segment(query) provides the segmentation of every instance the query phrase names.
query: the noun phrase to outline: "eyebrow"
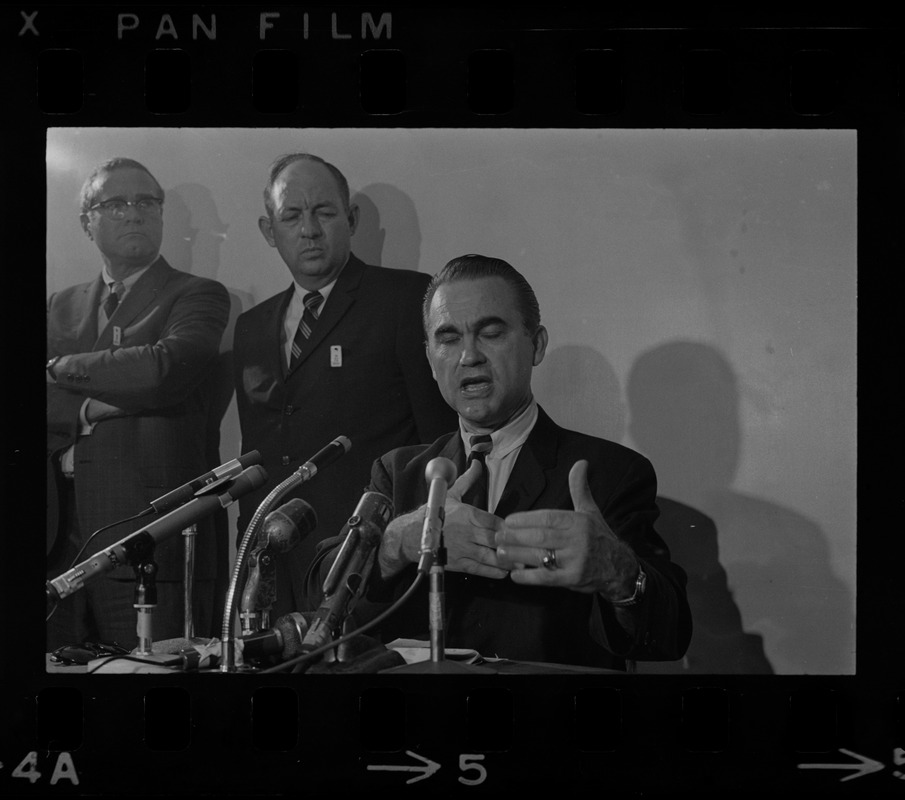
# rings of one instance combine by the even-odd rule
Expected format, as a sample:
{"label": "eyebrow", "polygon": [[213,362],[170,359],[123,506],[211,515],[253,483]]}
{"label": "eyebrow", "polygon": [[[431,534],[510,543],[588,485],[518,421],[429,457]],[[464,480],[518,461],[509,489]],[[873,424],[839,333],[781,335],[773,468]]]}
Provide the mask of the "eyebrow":
{"label": "eyebrow", "polygon": [[[342,207],[341,204],[338,204],[330,200],[323,200],[314,203],[310,206],[312,210],[317,210],[323,208],[333,208],[337,209]],[[280,210],[285,211],[293,211],[302,209],[302,205],[291,204],[287,204]]]}
{"label": "eyebrow", "polygon": [[[161,199],[154,194],[140,193],[135,195],[136,200],[147,199]],[[127,196],[121,195],[115,195],[103,200],[94,201],[97,202],[106,202],[118,200],[125,201]]]}
{"label": "eyebrow", "polygon": [[[494,325],[500,325],[506,328],[510,327],[509,323],[504,319],[496,316],[489,316],[478,319],[474,326],[474,330],[479,332],[485,328]],[[449,333],[458,333],[460,329],[451,323],[447,323],[436,328],[432,335],[436,337]]]}

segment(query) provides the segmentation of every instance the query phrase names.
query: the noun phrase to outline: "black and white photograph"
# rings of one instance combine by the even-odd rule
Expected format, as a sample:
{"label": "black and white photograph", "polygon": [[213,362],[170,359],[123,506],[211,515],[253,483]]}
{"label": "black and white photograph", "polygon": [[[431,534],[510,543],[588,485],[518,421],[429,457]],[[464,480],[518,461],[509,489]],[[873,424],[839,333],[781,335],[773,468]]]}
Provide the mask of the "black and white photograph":
{"label": "black and white photograph", "polygon": [[905,763],[899,468],[897,281],[905,167],[901,33],[885,8],[690,7],[205,5],[9,5],[0,12],[7,284],[2,577],[8,619],[0,697],[0,794],[90,796],[612,796],[902,793]]}
{"label": "black and white photograph", "polygon": [[[229,509],[228,553],[220,555],[232,574],[242,537],[269,492],[336,436],[352,437],[348,455],[293,494],[311,505],[319,522],[292,551],[273,555],[270,621],[294,612],[317,612],[317,591],[306,606],[304,578],[322,540],[338,536],[371,478],[371,463],[396,447],[430,443],[458,426],[435,383],[418,321],[426,281],[457,257],[474,254],[508,262],[533,287],[548,340],[526,389],[535,404],[560,427],[621,445],[648,458],[657,478],[653,530],[680,571],[693,629],[686,647],[640,653],[632,668],[643,673],[843,675],[855,672],[856,526],[856,132],[843,130],[369,130],[53,128],[47,137],[48,295],[64,299],[68,287],[96,280],[107,258],[93,227],[108,224],[101,207],[79,209],[79,192],[94,168],[113,158],[133,159],[148,170],[164,202],[151,213],[117,204],[130,228],[158,227],[154,255],[178,272],[225,287],[199,306],[211,327],[203,382],[208,433],[209,456],[156,489],[157,494],[255,449],[269,480]],[[356,219],[346,230],[344,258],[424,281],[393,296],[379,281],[346,304],[308,361],[310,387],[291,387],[275,356],[288,345],[276,316],[287,314],[293,277],[275,225],[262,227],[270,167],[279,156],[309,153],[341,170]],[[116,505],[104,512],[78,507],[87,532],[139,512],[154,499],[155,485],[143,483],[132,506],[111,489],[109,469],[142,470],[124,454],[99,462],[101,486],[85,488],[85,503]],[[173,588],[173,620],[162,639],[183,636],[181,537],[175,535],[172,572],[158,572],[157,586]],[[137,366],[117,357],[116,326],[88,350],[107,350],[128,384],[95,398],[112,402],[119,390],[140,408]],[[427,594],[407,601],[424,625],[392,626],[393,640],[428,639]],[[212,551],[198,536],[194,592],[213,591]],[[519,642],[512,651],[480,650],[479,657],[541,661],[544,650]],[[120,567],[126,631],[135,627],[131,570]],[[447,565],[447,604],[455,608],[470,586],[456,582],[452,562]],[[204,636],[219,636],[223,593],[215,610],[207,602]],[[144,343],[160,370],[168,368],[163,334]],[[61,388],[80,403],[96,388],[87,381]],[[475,650],[477,638],[463,629],[450,648]],[[194,392],[202,376],[193,371],[181,379]],[[98,421],[90,441],[121,417]],[[157,631],[163,623],[163,590],[158,588]],[[609,666],[607,660],[581,657],[583,666]],[[121,525],[105,544],[130,532]],[[142,324],[140,310],[123,327]]]}

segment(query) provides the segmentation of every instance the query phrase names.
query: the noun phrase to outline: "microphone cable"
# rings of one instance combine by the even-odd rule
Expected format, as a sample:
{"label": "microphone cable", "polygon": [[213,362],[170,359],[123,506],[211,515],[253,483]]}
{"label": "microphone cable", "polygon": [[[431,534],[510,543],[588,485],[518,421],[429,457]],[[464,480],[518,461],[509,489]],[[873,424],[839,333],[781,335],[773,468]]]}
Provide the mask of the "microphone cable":
{"label": "microphone cable", "polygon": [[[93,539],[104,531],[116,526],[137,520],[154,512],[153,508],[147,508],[135,515],[110,523],[94,531],[86,540],[78,552],[64,572],[71,570],[76,564],[80,562],[82,556]],[[54,604],[50,612],[46,615],[45,623],[48,622],[55,612],[59,601],[54,601]]]}
{"label": "microphone cable", "polygon": [[[277,665],[260,671],[258,674],[276,673],[292,668],[294,673],[302,673],[314,663],[319,657],[358,635],[374,628],[394,613],[412,596],[424,577],[424,573],[418,572],[414,580],[408,588],[392,605],[366,624],[316,649]],[[303,669],[297,669],[300,665]]]}

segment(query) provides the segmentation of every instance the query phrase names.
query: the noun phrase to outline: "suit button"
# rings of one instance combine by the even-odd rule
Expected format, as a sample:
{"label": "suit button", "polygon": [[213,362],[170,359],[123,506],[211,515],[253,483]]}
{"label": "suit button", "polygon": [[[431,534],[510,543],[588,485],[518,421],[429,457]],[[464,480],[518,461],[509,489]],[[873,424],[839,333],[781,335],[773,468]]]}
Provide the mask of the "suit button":
{"label": "suit button", "polygon": [[293,405],[289,404],[285,406],[284,410],[284,414],[289,415],[293,413],[294,409]]}
{"label": "suit button", "polygon": [[291,459],[287,456],[282,456],[281,459],[281,463],[284,467],[285,466],[289,465]]}

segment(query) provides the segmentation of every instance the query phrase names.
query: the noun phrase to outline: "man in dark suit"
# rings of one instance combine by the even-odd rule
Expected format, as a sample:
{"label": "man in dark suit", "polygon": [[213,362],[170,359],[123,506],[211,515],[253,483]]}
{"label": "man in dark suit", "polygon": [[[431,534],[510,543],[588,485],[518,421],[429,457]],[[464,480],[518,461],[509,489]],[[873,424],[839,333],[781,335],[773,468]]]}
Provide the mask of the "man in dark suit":
{"label": "man in dark suit", "polygon": [[[625,669],[625,661],[681,659],[691,635],[691,619],[685,593],[685,572],[670,560],[668,549],[654,530],[656,478],[648,459],[621,445],[558,427],[538,406],[531,392],[531,371],[543,359],[548,340],[533,290],[516,270],[502,260],[472,255],[453,260],[434,278],[424,302],[427,357],[445,400],[459,415],[458,429],[429,445],[399,448],[374,463],[370,488],[391,498],[397,515],[386,528],[364,598],[354,608],[355,619],[362,624],[408,590],[417,572],[428,487],[424,469],[436,457],[448,458],[456,465],[459,477],[447,494],[443,535],[446,552],[446,645],[510,659]],[[427,581],[381,625],[378,632],[385,643],[397,638],[429,638]],[[340,545],[340,539],[324,543],[307,579],[312,601],[319,602],[322,583]]]}
{"label": "man in dark suit", "polygon": [[[214,364],[229,312],[229,297],[222,284],[172,269],[160,255],[164,190],[142,163],[119,157],[100,165],[85,182],[81,196],[81,222],[84,232],[97,246],[104,264],[98,278],[51,295],[47,306],[48,578],[67,572],[75,558],[82,560],[138,529],[142,521],[113,525],[145,511],[155,499],[214,467],[206,458],[209,398],[205,383]],[[87,640],[114,642],[131,649],[137,643],[135,598],[136,577],[131,566],[119,567],[58,602],[48,623],[48,648]],[[182,537],[174,537],[155,547],[157,605],[153,612],[152,636],[156,640],[184,634],[183,583],[185,551]],[[201,520],[195,538],[194,607],[192,619],[199,634],[213,635],[217,610],[214,589],[218,550],[226,554],[209,529],[212,520]],[[112,526],[88,542],[89,535],[108,525]]]}
{"label": "man in dark suit", "polygon": [[266,213],[258,222],[266,242],[277,250],[294,278],[291,287],[243,313],[236,323],[234,345],[235,381],[243,450],[259,450],[270,480],[266,486],[240,500],[239,537],[244,536],[262,501],[315,453],[340,434],[351,439],[351,451],[338,463],[280,499],[300,496],[313,506],[318,518],[317,529],[289,551],[276,557],[276,599],[270,612],[271,620],[287,612],[307,610],[303,579],[318,540],[337,534],[358,504],[372,460],[393,447],[430,441],[453,424],[455,416],[442,400],[424,359],[420,304],[430,278],[419,273],[366,265],[351,253],[351,237],[358,223],[358,208],[351,203],[347,181],[336,167],[311,154],[295,153],[274,161],[264,195]]}

